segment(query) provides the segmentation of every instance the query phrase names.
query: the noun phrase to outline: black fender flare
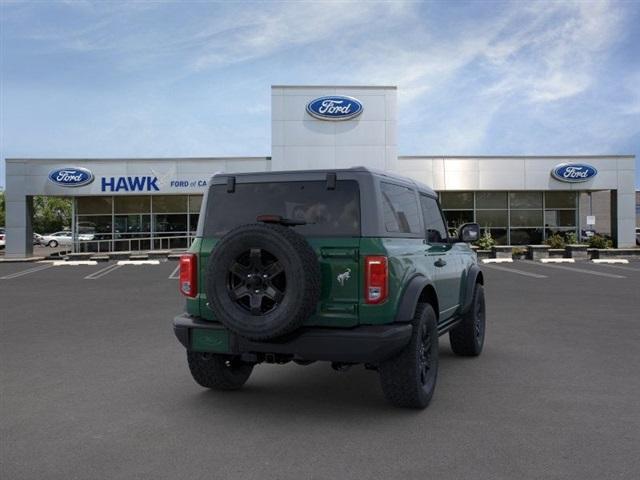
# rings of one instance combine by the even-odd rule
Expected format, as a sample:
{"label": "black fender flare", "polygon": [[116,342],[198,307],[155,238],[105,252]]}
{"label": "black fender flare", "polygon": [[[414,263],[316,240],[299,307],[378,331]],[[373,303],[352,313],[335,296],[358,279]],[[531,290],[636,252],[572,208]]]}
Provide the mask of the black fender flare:
{"label": "black fender flare", "polygon": [[477,264],[473,264],[469,269],[466,276],[466,280],[464,282],[464,288],[463,292],[461,296],[461,313],[463,314],[469,311],[472,303],[475,284],[478,283],[478,277],[480,277],[479,283],[483,283],[483,277],[482,272],[480,268]]}
{"label": "black fender flare", "polygon": [[421,275],[416,275],[410,280],[408,285],[405,289],[399,302],[396,314],[394,321],[395,323],[410,322],[412,321],[417,307],[419,298],[424,288],[431,284],[430,280],[426,277]]}

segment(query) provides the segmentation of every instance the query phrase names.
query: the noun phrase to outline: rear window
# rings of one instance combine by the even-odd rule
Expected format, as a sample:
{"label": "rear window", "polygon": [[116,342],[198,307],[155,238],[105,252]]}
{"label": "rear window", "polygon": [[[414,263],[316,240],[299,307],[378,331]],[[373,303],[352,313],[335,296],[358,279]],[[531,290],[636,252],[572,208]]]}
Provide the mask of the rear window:
{"label": "rear window", "polygon": [[282,182],[264,183],[237,183],[234,192],[228,193],[226,185],[213,185],[209,191],[204,229],[204,236],[220,237],[235,227],[256,222],[259,215],[278,215],[288,219],[306,221],[308,224],[291,227],[300,234],[307,236],[360,236],[360,208],[358,183],[353,180],[338,180],[334,190],[328,190],[325,181]]}
{"label": "rear window", "polygon": [[403,186],[382,182],[381,183],[383,210],[383,215],[385,226],[387,232],[402,233],[420,233],[419,210],[415,192],[409,188]]}

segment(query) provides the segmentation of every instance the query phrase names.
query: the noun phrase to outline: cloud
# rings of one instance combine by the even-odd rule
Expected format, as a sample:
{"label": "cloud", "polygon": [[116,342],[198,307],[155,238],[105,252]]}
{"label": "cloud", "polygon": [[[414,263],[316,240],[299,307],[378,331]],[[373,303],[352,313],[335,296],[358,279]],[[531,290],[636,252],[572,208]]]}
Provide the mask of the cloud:
{"label": "cloud", "polygon": [[[4,15],[5,38],[26,39],[30,54],[51,53],[78,68],[79,75],[64,76],[57,68],[43,69],[43,82],[53,90],[34,110],[46,109],[46,100],[66,88],[75,95],[82,88],[90,101],[99,97],[95,89],[111,89],[115,100],[129,92],[142,109],[158,104],[140,117],[129,103],[118,106],[132,116],[116,117],[118,128],[102,131],[106,150],[118,145],[137,154],[152,148],[177,154],[236,148],[229,145],[237,139],[221,128],[238,133],[239,150],[243,150],[242,129],[251,122],[256,153],[268,145],[268,83],[378,84],[397,85],[400,105],[400,146],[406,154],[536,153],[536,149],[558,154],[579,148],[592,151],[615,147],[620,141],[638,134],[640,107],[640,66],[630,60],[611,71],[611,58],[622,39],[630,51],[629,32],[637,32],[638,7],[630,3],[600,1],[524,2],[448,4],[411,2],[324,2],[197,3],[186,9],[181,3],[153,2],[54,4],[46,9],[58,15],[42,15],[43,7],[11,5],[11,15]],[[173,117],[181,115],[175,129],[157,121],[157,116]],[[129,130],[140,131],[140,142],[126,139]],[[104,72],[108,73],[104,83],[90,75]],[[214,143],[209,138],[213,124],[216,130]]]}
{"label": "cloud", "polygon": [[[211,19],[210,24],[195,36],[203,45],[191,63],[198,70],[249,61],[265,57],[280,51],[328,40],[336,43],[347,38],[354,39],[356,32],[362,33],[363,28],[369,28],[372,22],[389,21],[403,17],[406,10],[404,2],[399,1],[386,4],[371,2],[303,2],[270,4],[266,9],[236,12],[223,19]],[[220,25],[225,25],[224,29],[220,30]],[[333,52],[328,51],[328,59]]]}

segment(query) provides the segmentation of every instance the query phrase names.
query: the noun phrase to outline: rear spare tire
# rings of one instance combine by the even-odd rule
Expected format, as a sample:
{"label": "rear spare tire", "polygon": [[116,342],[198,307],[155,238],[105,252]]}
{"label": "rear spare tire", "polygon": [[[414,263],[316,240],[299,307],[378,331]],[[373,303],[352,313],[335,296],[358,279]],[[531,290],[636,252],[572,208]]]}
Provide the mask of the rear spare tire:
{"label": "rear spare tire", "polygon": [[306,319],[314,313],[320,297],[320,269],[316,255],[303,236],[284,226],[268,224],[251,224],[238,227],[226,234],[214,248],[207,264],[205,288],[210,307],[218,320],[235,333],[252,340],[265,340],[279,337],[299,328]]}

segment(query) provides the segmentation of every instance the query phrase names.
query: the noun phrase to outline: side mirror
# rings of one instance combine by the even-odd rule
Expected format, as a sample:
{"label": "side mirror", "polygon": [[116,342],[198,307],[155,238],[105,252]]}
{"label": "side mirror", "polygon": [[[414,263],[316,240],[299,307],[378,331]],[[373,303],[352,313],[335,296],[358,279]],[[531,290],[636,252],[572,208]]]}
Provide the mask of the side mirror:
{"label": "side mirror", "polygon": [[478,223],[466,223],[459,227],[458,234],[458,240],[462,242],[470,243],[479,240],[480,236],[480,227]]}

